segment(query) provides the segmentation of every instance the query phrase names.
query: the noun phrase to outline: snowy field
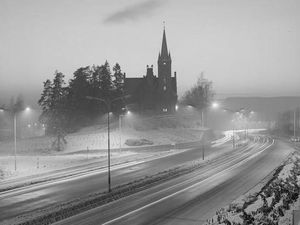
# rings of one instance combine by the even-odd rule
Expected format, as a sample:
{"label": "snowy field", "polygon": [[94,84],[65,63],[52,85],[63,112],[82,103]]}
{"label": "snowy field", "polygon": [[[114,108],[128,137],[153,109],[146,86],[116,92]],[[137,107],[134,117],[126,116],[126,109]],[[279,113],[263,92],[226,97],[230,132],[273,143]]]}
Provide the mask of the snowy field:
{"label": "snowy field", "polygon": [[[85,130],[66,136],[67,144],[64,150],[60,152],[53,150],[51,146],[54,138],[46,137],[41,137],[28,139],[18,140],[17,145],[17,155],[16,159],[17,165],[17,169],[15,172],[14,165],[15,161],[14,154],[14,147],[13,142],[8,142],[0,143],[0,180],[38,174],[71,167],[83,165],[94,162],[99,162],[99,165],[107,165],[107,129],[99,129],[95,130],[90,128],[89,130]],[[175,129],[169,128],[164,128],[153,130],[138,131],[129,127],[122,130],[122,135],[120,139],[120,133],[118,129],[113,129],[110,134],[111,146],[111,156],[112,164],[144,159],[145,158],[153,157],[162,153],[147,151],[147,152],[130,151],[127,149],[132,147],[124,144],[127,139],[146,139],[152,141],[156,145],[171,144],[199,140],[203,132],[202,130],[182,128]]]}

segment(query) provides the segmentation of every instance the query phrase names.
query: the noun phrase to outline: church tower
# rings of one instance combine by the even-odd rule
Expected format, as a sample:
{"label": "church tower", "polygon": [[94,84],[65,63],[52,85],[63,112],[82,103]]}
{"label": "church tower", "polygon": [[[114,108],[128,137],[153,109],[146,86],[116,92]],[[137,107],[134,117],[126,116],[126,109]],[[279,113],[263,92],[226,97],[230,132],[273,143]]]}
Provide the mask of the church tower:
{"label": "church tower", "polygon": [[[175,105],[177,101],[177,90],[173,90],[174,88],[173,80],[171,76],[172,73],[171,68],[171,64],[172,62],[170,52],[168,51],[167,44],[165,29],[165,27],[163,31],[163,36],[161,50],[158,57],[158,88],[159,100],[158,109],[159,111],[168,112],[173,112],[175,109]],[[174,101],[174,92],[176,96],[175,104]],[[176,76],[175,78],[175,83],[176,81]]]}
{"label": "church tower", "polygon": [[163,32],[162,43],[158,58],[158,69],[157,76],[155,76],[153,70],[152,64],[151,67],[147,66],[147,73],[141,78],[131,78],[125,77],[124,82],[124,91],[126,95],[130,95],[130,104],[132,110],[136,110],[141,112],[146,111],[151,111],[157,113],[168,113],[172,114],[176,111],[177,97],[177,83],[176,72],[174,72],[174,76],[172,76],[172,72],[171,65],[172,62],[170,52],[168,51],[166,35],[165,29],[164,27]]}

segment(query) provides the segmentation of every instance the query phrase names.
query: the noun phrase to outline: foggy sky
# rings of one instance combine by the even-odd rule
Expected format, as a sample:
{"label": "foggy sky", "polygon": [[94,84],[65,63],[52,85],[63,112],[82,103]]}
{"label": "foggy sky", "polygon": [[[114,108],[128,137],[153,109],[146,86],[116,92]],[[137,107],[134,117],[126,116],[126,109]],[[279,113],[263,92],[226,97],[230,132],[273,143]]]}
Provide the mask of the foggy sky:
{"label": "foggy sky", "polygon": [[221,96],[235,95],[266,96],[300,95],[300,14],[300,1],[296,0],[187,0],[183,1],[169,0],[58,0],[0,0],[0,104],[8,102],[10,97],[21,93],[29,102],[36,102],[42,90],[42,82],[48,78],[52,79],[55,69],[64,72],[67,80],[71,78],[74,71],[80,67],[94,64],[99,65],[107,60],[111,65],[118,62],[128,77],[137,77],[146,74],[146,64],[153,65],[157,75],[157,59],[162,39],[163,21],[166,21],[166,35],[173,62],[172,69],[177,72],[179,95],[193,85],[202,70],[208,79],[213,81],[215,90]]}

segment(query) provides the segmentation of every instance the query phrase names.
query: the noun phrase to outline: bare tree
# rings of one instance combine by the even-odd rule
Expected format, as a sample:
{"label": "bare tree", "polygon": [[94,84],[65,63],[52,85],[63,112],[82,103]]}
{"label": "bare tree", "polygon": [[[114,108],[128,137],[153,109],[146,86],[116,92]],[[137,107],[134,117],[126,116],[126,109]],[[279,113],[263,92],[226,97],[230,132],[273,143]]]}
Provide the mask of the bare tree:
{"label": "bare tree", "polygon": [[192,106],[201,111],[202,119],[202,125],[206,124],[205,123],[204,113],[211,103],[212,99],[213,101],[214,93],[212,87],[212,81],[207,80],[209,79],[204,78],[204,74],[202,71],[201,74],[197,81],[196,85],[193,86],[190,90],[186,91],[184,95],[181,100],[182,105],[183,104]]}

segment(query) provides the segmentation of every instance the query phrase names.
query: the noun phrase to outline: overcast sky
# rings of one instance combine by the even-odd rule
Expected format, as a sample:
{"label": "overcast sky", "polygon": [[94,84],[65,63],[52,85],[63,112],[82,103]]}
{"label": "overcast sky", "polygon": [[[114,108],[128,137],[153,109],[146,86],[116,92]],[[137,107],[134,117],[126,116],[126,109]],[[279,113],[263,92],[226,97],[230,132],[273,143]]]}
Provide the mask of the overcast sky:
{"label": "overcast sky", "polygon": [[163,21],[166,21],[167,40],[173,61],[172,70],[177,71],[179,95],[193,85],[202,70],[208,79],[213,81],[215,90],[221,96],[233,95],[262,96],[300,95],[300,0],[149,0],[0,0],[0,103],[19,93],[23,94],[28,101],[37,101],[42,90],[42,82],[48,78],[52,79],[55,70],[63,71],[68,81],[76,69],[82,66],[103,64],[107,58],[110,65],[119,62],[127,77],[137,77],[145,74],[147,64],[153,64],[157,75],[157,59],[162,39]]}

